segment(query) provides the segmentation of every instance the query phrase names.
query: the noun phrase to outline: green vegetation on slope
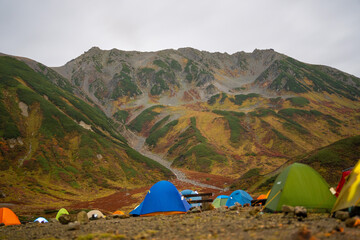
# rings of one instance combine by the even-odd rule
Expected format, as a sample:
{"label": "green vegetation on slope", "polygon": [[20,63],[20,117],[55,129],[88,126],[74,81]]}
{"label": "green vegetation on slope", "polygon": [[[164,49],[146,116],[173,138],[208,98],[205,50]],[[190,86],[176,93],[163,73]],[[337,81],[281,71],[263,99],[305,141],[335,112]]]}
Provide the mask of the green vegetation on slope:
{"label": "green vegetation on slope", "polygon": [[[265,71],[256,79],[256,82],[260,82],[268,80],[268,75],[276,76],[269,86],[270,89],[278,91],[284,90],[299,93],[303,93],[311,91],[318,92],[326,92],[331,94],[335,93],[352,100],[356,100],[356,97],[360,97],[360,90],[353,86],[352,81],[356,86],[359,80],[353,77],[347,76],[339,71],[333,71],[331,75],[328,67],[306,64],[289,57],[281,60],[277,60]],[[307,84],[304,80],[305,79],[311,80],[311,84]]]}
{"label": "green vegetation on slope", "polygon": [[178,124],[178,120],[174,120],[170,122],[163,127],[152,132],[146,140],[146,144],[147,144],[154,147],[157,143],[160,138],[166,135],[166,133],[170,131],[172,127]]}
{"label": "green vegetation on slope", "polygon": [[174,159],[173,165],[177,167],[185,167],[194,170],[202,172],[210,172],[214,163],[219,163],[224,164],[227,162],[227,158],[223,155],[218,153],[214,148],[214,147],[207,143],[206,138],[203,137],[200,132],[196,127],[196,118],[192,116],[191,120],[191,124],[188,129],[179,136],[180,140],[169,149],[169,154],[171,154],[175,151],[179,151],[181,148],[181,153]]}
{"label": "green vegetation on slope", "polygon": [[310,102],[309,100],[303,97],[291,97],[293,98],[288,98],[285,100],[289,100],[293,106],[298,107],[303,107],[307,106]]}
{"label": "green vegetation on slope", "polygon": [[233,143],[239,143],[241,138],[241,134],[242,136],[246,131],[241,125],[238,117],[241,117],[246,115],[242,112],[225,111],[217,110],[213,110],[214,113],[223,116],[228,122],[228,123],[230,130],[230,141]]}
{"label": "green vegetation on slope", "polygon": [[166,122],[169,120],[170,116],[171,115],[168,115],[162,119],[153,125],[154,126],[150,129],[149,133],[151,134],[155,131]]}
{"label": "green vegetation on slope", "polygon": [[244,101],[248,99],[259,97],[261,95],[254,93],[250,93],[246,95],[243,94],[235,95],[235,98],[233,99],[231,98],[230,100],[235,104],[241,106]]}
{"label": "green vegetation on slope", "polygon": [[[32,183],[23,192],[26,196],[30,192],[51,195],[48,187],[52,189],[75,189],[84,188],[98,189],[97,187],[111,188],[118,187],[120,183],[133,184],[147,184],[172,176],[170,171],[150,159],[146,158],[125,144],[125,140],[116,131],[112,121],[98,108],[89,105],[69,92],[61,89],[48,80],[45,75],[36,72],[22,62],[10,57],[0,57],[0,167],[2,171],[14,171],[11,176],[31,179]],[[28,116],[23,116],[19,107],[19,102],[25,103],[28,107]],[[87,130],[76,123],[80,121],[90,124],[93,131]],[[8,139],[19,137],[14,147],[10,147]],[[136,173],[136,178],[127,174],[133,174]],[[47,186],[43,185],[45,180]]]}
{"label": "green vegetation on slope", "polygon": [[144,127],[152,121],[154,120],[157,115],[159,115],[159,113],[152,110],[159,108],[163,108],[165,106],[160,105],[156,105],[146,109],[138,115],[135,119],[131,121],[128,127],[132,130],[139,132],[141,132]]}
{"label": "green vegetation on slope", "polygon": [[119,110],[112,116],[118,121],[119,121],[123,123],[125,123],[127,118],[128,118],[129,114],[126,110]]}
{"label": "green vegetation on slope", "polygon": [[113,81],[117,83],[117,85],[113,91],[111,96],[113,99],[117,99],[118,97],[125,96],[129,96],[133,97],[141,94],[142,93],[140,89],[138,87],[135,82],[132,81],[132,77],[128,74],[130,74],[130,68],[125,64],[123,64],[123,67],[121,72],[115,74],[112,80]]}

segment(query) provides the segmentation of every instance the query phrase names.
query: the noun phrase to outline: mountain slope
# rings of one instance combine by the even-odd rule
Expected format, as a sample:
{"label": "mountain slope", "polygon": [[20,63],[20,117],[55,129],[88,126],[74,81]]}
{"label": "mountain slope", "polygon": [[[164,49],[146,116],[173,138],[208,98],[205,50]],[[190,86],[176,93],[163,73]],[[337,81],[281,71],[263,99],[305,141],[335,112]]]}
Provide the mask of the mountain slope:
{"label": "mountain slope", "polygon": [[41,195],[44,202],[58,199],[71,199],[92,198],[94,193],[102,189],[102,194],[120,188],[149,184],[173,176],[170,172],[157,163],[143,156],[128,146],[124,137],[118,133],[117,125],[110,119],[95,104],[91,105],[73,94],[77,89],[70,84],[67,80],[43,65],[32,61],[29,65],[12,57],[0,56],[0,165],[2,178],[8,180],[1,184],[1,188],[7,197],[5,201],[37,201],[36,195]]}
{"label": "mountain slope", "polygon": [[229,176],[235,179],[250,171],[261,175],[266,174],[280,167],[294,157],[327,145],[344,138],[360,134],[359,126],[360,122],[360,79],[327,66],[306,64],[272,50],[255,50],[251,53],[239,52],[231,55],[224,53],[211,53],[188,48],[155,52],[127,52],[114,49],[105,51],[95,47],[80,56],[55,70],[84,92],[93,101],[103,106],[104,112],[120,124],[125,124],[129,130],[147,138],[146,142],[152,151],[165,156],[175,167]]}

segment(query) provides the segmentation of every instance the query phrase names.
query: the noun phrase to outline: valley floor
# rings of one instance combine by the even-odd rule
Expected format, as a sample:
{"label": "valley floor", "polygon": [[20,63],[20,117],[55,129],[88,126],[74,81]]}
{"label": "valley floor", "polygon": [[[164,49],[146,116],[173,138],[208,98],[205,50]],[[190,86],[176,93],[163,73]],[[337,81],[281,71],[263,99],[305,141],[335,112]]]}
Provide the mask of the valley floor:
{"label": "valley floor", "polygon": [[283,214],[275,214],[265,213],[261,215],[251,216],[249,213],[251,206],[237,211],[214,210],[198,213],[192,213],[179,215],[146,217],[134,217],[122,219],[96,220],[86,224],[73,227],[69,225],[62,225],[58,222],[47,223],[47,224],[30,223],[23,225],[0,227],[0,239],[341,239],[360,239],[360,228],[349,228],[342,222],[333,218],[329,218],[329,214],[311,214],[303,220],[299,222],[296,218],[283,217]]}

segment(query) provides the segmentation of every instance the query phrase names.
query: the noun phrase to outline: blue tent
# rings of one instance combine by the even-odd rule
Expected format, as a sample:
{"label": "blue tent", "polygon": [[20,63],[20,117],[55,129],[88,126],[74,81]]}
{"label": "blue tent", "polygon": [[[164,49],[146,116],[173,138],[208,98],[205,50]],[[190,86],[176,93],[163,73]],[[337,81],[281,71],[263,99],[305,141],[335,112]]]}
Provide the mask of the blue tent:
{"label": "blue tent", "polygon": [[230,195],[225,205],[229,207],[235,205],[236,201],[237,202],[242,205],[246,204],[247,203],[251,205],[251,200],[253,200],[253,198],[246,192],[242,190],[236,190]]}
{"label": "blue tent", "polygon": [[190,208],[190,206],[185,199],[179,192],[173,184],[167,181],[160,181],[152,186],[145,197],[142,203],[132,211],[129,213],[132,215],[138,215],[143,216],[145,215],[150,216],[150,215],[167,214],[165,215],[171,214],[186,213]]}
{"label": "blue tent", "polygon": [[[189,190],[188,189],[186,190],[181,191],[181,193],[184,197],[184,195],[193,194],[198,194],[198,192],[197,191]],[[200,200],[203,198],[199,197],[186,197],[184,198],[188,201],[189,200]],[[191,205],[191,207],[193,207],[201,206],[201,203],[193,203],[189,205]]]}
{"label": "blue tent", "polygon": [[128,214],[136,216],[140,216],[140,212],[142,208],[143,202],[142,202],[136,207],[134,208],[136,209],[134,209]]}
{"label": "blue tent", "polygon": [[35,218],[34,222],[44,223],[48,223],[48,220],[44,219],[46,218],[40,217],[36,219]]}

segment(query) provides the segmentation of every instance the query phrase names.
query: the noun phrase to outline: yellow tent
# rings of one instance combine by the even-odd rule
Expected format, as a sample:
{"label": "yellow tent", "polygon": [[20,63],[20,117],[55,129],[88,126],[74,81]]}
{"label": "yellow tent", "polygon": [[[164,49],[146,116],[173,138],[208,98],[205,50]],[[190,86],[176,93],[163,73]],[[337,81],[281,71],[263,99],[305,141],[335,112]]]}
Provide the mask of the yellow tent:
{"label": "yellow tent", "polygon": [[349,176],[347,181],[343,187],[333,207],[332,212],[333,212],[355,206],[360,206],[360,159],[357,164],[354,168]]}

